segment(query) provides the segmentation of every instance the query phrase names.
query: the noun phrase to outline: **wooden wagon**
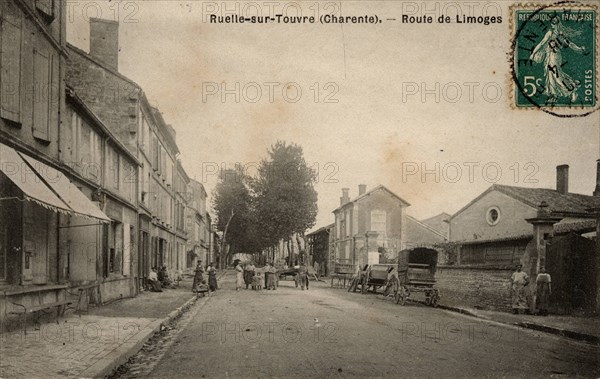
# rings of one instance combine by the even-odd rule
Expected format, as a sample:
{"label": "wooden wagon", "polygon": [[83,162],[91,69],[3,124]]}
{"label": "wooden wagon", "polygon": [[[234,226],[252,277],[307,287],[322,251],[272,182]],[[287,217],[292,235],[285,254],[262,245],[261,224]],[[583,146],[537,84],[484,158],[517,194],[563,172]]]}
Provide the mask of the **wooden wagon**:
{"label": "wooden wagon", "polygon": [[361,293],[366,293],[369,289],[373,292],[377,292],[378,288],[387,286],[389,274],[393,269],[395,265],[393,264],[372,264],[363,266],[358,276],[354,277],[348,292],[356,292],[356,291],[360,285]]}
{"label": "wooden wagon", "polygon": [[397,275],[395,279],[395,283],[394,296],[396,303],[404,305],[406,301],[414,293],[423,293],[425,296],[425,304],[436,307],[440,299],[440,294],[438,289],[434,288],[438,254],[436,250],[425,248],[415,248],[401,251],[398,257]]}
{"label": "wooden wagon", "polygon": [[355,271],[355,265],[350,263],[335,263],[334,269],[331,275],[331,287],[340,287],[345,288],[347,282],[349,283]]}

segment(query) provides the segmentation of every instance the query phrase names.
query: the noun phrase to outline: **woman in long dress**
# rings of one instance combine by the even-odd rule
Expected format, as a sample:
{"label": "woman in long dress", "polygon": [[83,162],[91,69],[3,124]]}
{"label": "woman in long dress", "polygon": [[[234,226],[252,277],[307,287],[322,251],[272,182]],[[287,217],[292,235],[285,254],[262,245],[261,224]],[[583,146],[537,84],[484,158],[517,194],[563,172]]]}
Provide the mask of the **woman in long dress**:
{"label": "woman in long dress", "polygon": [[244,272],[244,279],[246,287],[247,290],[250,285],[252,285],[252,278],[254,277],[255,273],[255,267],[252,263],[248,263],[245,267]]}
{"label": "woman in long dress", "polygon": [[244,277],[243,275],[244,271],[240,263],[238,262],[239,263],[235,266],[236,274],[236,291],[239,291],[242,287],[244,284]]}
{"label": "woman in long dress", "polygon": [[202,261],[200,259],[197,264],[197,266],[194,272],[194,275],[192,288],[192,292],[196,292],[197,286],[203,282],[203,280],[204,282],[203,275],[205,271],[202,265]]}
{"label": "woman in long dress", "polygon": [[585,47],[579,47],[570,39],[581,34],[581,32],[565,27],[562,23],[559,17],[555,16],[551,22],[551,26],[543,38],[533,50],[529,58],[536,63],[543,63],[545,78],[544,90],[543,94],[548,96],[548,103],[555,103],[559,97],[570,97],[572,102],[577,101],[577,92],[582,81],[574,79],[564,71],[563,67],[562,50],[569,48],[578,52],[585,52]]}
{"label": "woman in long dress", "polygon": [[208,283],[210,291],[216,291],[218,288],[216,276],[217,272],[213,262],[211,262],[207,268],[207,270],[209,278]]}
{"label": "woman in long dress", "polygon": [[546,271],[544,267],[542,267],[536,279],[536,303],[538,311],[538,314],[544,316],[548,315],[549,302],[549,298],[551,294],[551,277]]}

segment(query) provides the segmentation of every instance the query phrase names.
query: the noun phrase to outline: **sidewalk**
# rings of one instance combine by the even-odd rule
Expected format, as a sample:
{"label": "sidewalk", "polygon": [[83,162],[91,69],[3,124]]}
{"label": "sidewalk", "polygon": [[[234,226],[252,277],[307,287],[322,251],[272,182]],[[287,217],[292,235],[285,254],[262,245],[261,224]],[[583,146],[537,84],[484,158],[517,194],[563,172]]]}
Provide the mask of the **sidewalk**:
{"label": "sidewalk", "polygon": [[443,294],[439,306],[439,308],[497,322],[554,334],[574,339],[591,343],[596,345],[600,345],[600,317],[567,316],[563,315],[556,315],[542,316],[521,314],[517,315],[505,312],[476,309],[462,306],[452,299],[444,299]]}
{"label": "sidewalk", "polygon": [[[28,326],[26,335],[20,330],[0,335],[0,377],[4,378],[25,377],[102,377],[109,374],[136,353],[148,339],[161,329],[161,325],[169,323],[195,302],[197,298],[191,293],[192,279],[187,277],[177,289],[165,289],[162,293],[144,292],[134,298],[125,299],[106,305],[90,309],[89,313],[83,313],[80,317],[69,312],[56,323],[52,317],[51,321],[43,322],[37,331],[33,326]],[[197,300],[201,302],[206,301],[207,297]]]}

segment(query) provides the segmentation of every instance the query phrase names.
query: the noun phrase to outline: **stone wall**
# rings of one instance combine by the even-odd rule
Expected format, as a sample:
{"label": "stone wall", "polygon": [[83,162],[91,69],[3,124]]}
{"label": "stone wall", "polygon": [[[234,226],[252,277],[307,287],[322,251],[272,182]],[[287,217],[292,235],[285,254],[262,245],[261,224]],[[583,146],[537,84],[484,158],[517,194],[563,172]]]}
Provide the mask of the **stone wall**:
{"label": "stone wall", "polygon": [[436,275],[436,287],[441,291],[441,304],[451,306],[458,306],[471,308],[510,311],[511,307],[510,294],[510,285],[509,281],[513,270],[508,269],[488,268],[481,268],[453,266],[439,266]]}

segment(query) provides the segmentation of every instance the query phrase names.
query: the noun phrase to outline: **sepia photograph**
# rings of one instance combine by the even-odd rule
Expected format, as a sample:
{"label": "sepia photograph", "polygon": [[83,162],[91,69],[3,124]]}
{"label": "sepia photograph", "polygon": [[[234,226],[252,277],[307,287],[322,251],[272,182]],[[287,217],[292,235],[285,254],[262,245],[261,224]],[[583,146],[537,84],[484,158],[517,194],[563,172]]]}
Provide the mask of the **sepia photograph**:
{"label": "sepia photograph", "polygon": [[600,1],[594,0],[0,0],[0,378],[600,378]]}

